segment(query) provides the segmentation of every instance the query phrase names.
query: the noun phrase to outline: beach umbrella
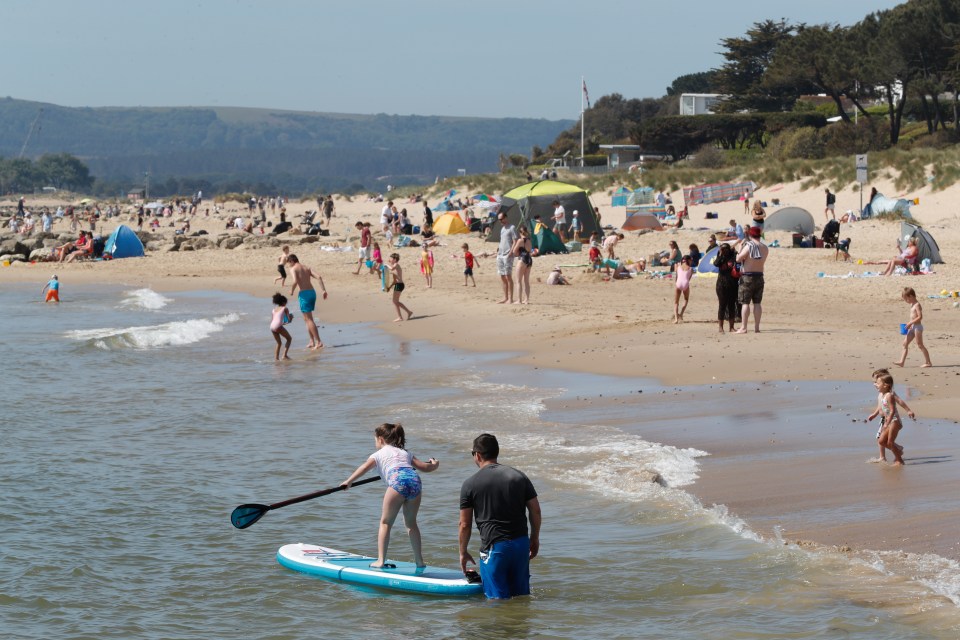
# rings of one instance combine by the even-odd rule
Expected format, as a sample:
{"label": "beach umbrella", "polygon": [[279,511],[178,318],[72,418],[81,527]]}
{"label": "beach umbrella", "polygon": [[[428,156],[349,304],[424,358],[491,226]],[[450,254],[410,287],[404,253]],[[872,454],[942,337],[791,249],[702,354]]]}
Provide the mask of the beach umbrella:
{"label": "beach umbrella", "polygon": [[471,197],[475,201],[498,201],[498,197],[481,193]]}

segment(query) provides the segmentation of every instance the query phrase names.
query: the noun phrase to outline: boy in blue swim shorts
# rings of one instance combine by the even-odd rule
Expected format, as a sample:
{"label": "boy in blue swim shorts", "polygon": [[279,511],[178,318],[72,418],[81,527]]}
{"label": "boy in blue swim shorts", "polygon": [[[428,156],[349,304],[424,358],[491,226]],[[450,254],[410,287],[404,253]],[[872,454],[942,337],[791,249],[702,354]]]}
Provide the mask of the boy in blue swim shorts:
{"label": "boy in blue swim shorts", "polygon": [[327,298],[327,292],[321,276],[299,262],[296,254],[290,254],[285,261],[290,268],[290,274],[294,281],[290,293],[291,297],[299,287],[300,291],[298,298],[300,308],[309,336],[309,343],[307,348],[313,350],[323,348],[323,344],[320,339],[317,326],[312,314],[316,305],[317,295],[310,280],[315,277],[322,289],[323,299]]}
{"label": "boy in blue swim shorts", "polygon": [[317,296],[315,290],[311,289],[306,291],[301,290],[298,295],[298,299],[301,313],[312,313],[315,309]]}

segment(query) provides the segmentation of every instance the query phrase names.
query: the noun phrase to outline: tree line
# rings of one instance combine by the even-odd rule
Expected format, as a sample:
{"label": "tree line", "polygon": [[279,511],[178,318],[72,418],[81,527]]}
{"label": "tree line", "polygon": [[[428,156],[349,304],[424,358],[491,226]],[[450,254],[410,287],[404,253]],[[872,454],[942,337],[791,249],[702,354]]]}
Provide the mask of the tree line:
{"label": "tree line", "polygon": [[[744,35],[720,40],[724,62],[719,68],[677,77],[662,97],[626,100],[619,93],[603,97],[585,113],[585,155],[595,153],[603,143],[629,143],[682,158],[707,142],[722,148],[766,146],[772,135],[786,131],[773,114],[815,112],[824,118],[793,123],[785,129],[823,129],[829,116],[840,116],[842,129],[822,135],[829,150],[860,153],[899,144],[905,122],[925,122],[927,133],[948,145],[960,141],[960,104],[960,0],[910,0],[891,9],[873,12],[852,26],[795,24],[782,20],[765,20],[753,24]],[[683,93],[714,93],[724,96],[713,110],[717,115],[691,119],[679,116],[679,95]],[[569,151],[579,153],[580,122],[562,133],[545,151],[534,149],[543,157],[557,156]],[[829,104],[816,106],[802,97],[819,94],[826,96]]]}
{"label": "tree line", "polygon": [[46,187],[52,187],[59,190],[86,191],[95,183],[87,165],[72,155],[65,153],[45,154],[35,161],[28,158],[0,158],[0,193],[5,194],[30,193],[39,191]]}

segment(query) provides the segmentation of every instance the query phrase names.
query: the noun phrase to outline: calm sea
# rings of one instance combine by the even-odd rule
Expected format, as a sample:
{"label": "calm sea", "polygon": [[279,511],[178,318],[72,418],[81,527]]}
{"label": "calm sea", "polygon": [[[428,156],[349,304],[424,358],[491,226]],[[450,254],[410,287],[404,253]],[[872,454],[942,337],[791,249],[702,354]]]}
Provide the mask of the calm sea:
{"label": "calm sea", "polygon": [[[366,325],[325,325],[320,333],[329,348],[317,355],[304,354],[305,334],[299,316],[294,322],[293,362],[274,363],[269,301],[220,292],[159,294],[151,291],[66,286],[60,306],[38,304],[38,287],[5,286],[0,293],[0,353],[4,380],[0,432],[0,637],[7,639],[416,637],[464,638],[957,638],[960,633],[958,571],[955,562],[921,580],[894,574],[883,565],[761,540],[721,507],[704,508],[683,489],[696,479],[703,452],[646,441],[627,430],[603,425],[603,412],[545,412],[544,401],[574,394],[625,394],[638,383],[505,365],[503,355],[480,355],[394,338]],[[395,419],[404,423],[413,453],[441,459],[441,469],[427,476],[420,522],[429,563],[455,567],[458,486],[474,469],[468,453],[473,436],[488,430],[501,437],[502,461],[527,471],[541,494],[544,516],[541,557],[533,564],[533,597],[501,602],[395,595],[315,579],[283,569],[273,559],[278,546],[297,541],[373,553],[382,491],[376,483],[272,512],[243,532],[230,526],[229,513],[240,502],[270,503],[339,484],[372,450],[374,425]],[[407,561],[411,555],[401,530],[395,531],[390,556]],[[667,486],[648,483],[643,470],[659,472]]]}

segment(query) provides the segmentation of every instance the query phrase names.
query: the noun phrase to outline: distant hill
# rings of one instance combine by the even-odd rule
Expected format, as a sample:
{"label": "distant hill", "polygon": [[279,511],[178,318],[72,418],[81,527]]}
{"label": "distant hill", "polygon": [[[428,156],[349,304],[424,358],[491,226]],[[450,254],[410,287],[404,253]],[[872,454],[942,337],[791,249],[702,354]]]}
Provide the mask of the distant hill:
{"label": "distant hill", "polygon": [[[304,192],[361,185],[374,190],[388,183],[421,182],[465,169],[470,173],[496,171],[499,154],[529,154],[532,146],[547,146],[574,121],[563,120],[342,114],[227,107],[139,108],[75,108],[7,98],[0,100],[0,157],[17,158],[29,133],[25,157],[36,158],[45,153],[68,152],[84,161],[98,180],[122,188],[142,183],[148,171],[152,185],[183,178],[241,191],[244,185],[271,185],[286,192]],[[41,118],[30,134],[39,113]]]}

